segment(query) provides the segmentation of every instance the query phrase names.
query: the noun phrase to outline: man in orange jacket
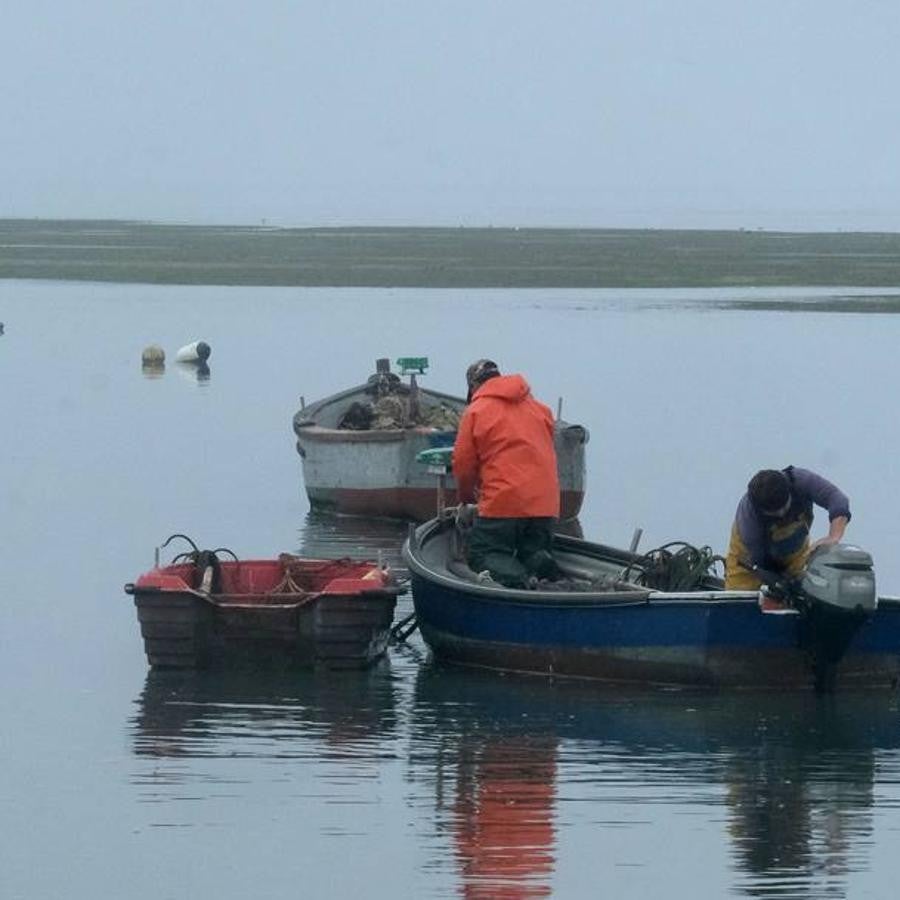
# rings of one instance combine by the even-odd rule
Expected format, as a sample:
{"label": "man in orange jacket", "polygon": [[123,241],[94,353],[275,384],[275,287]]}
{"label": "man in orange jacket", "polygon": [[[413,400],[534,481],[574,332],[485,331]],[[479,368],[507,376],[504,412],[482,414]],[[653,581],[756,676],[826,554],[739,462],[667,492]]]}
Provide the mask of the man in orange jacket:
{"label": "man in orange jacket", "polygon": [[520,374],[502,376],[495,362],[483,359],[472,364],[466,372],[470,401],[461,419],[453,453],[453,468],[460,504],[478,501],[478,510],[469,539],[468,565],[479,574],[486,570],[495,581],[510,587],[525,587],[537,579],[555,579],[560,573],[551,553],[553,527],[560,510],[560,495],[554,439],[554,420],[549,408],[532,397],[529,385]]}

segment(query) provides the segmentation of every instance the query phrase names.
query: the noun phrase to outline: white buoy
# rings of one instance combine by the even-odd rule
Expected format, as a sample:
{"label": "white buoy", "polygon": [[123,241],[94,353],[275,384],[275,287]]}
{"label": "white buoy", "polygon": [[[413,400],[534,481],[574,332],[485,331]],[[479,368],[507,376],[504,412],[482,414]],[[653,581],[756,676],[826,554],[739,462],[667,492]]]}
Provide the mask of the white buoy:
{"label": "white buoy", "polygon": [[176,354],[176,361],[181,362],[190,362],[195,363],[200,362],[204,362],[209,358],[211,351],[210,345],[203,341],[196,341],[180,348]]}

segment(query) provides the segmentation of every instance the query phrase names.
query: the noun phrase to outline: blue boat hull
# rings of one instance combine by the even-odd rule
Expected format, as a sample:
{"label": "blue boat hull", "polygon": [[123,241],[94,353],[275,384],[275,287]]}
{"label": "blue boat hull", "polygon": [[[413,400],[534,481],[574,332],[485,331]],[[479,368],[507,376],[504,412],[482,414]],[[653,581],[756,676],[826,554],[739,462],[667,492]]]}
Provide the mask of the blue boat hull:
{"label": "blue boat hull", "polygon": [[[675,595],[652,592],[610,599],[578,593],[530,598],[527,592],[473,585],[429,570],[427,562],[408,544],[404,552],[410,565],[413,600],[421,634],[436,656],[453,663],[549,675],[593,678],[616,682],[717,687],[810,687],[813,683],[812,660],[802,645],[802,619],[797,615],[762,613],[756,594],[719,591]],[[874,616],[860,626],[837,669],[838,686],[896,687],[900,675],[900,600],[882,599]]]}

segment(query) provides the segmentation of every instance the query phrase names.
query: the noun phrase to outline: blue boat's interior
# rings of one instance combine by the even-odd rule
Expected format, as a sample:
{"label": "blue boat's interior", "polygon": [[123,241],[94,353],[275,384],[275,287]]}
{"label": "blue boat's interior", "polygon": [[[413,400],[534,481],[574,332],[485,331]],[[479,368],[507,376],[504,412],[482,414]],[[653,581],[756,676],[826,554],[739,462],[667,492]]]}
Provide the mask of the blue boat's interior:
{"label": "blue boat's interior", "polygon": [[[492,590],[517,593],[533,597],[576,593],[610,596],[625,594],[630,596],[651,594],[654,588],[640,582],[645,573],[639,563],[645,558],[636,554],[562,535],[557,537],[554,549],[554,556],[565,577],[556,583],[542,582],[536,590],[517,591],[494,584],[473,571],[465,562],[464,538],[450,517],[427,523],[414,531],[410,553],[413,560],[423,566],[430,574]],[[693,589],[694,593],[723,591],[723,580],[713,575],[703,575]]]}

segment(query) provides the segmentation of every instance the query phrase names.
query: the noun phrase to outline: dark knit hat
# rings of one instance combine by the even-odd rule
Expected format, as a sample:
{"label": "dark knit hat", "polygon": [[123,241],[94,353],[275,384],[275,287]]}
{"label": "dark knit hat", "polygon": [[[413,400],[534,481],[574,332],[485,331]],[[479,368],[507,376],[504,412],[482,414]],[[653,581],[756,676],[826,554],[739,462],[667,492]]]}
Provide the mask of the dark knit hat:
{"label": "dark knit hat", "polygon": [[769,515],[779,512],[788,504],[791,495],[789,479],[783,471],[775,470],[761,470],[755,474],[748,484],[748,495],[755,508],[764,515]]}
{"label": "dark knit hat", "polygon": [[492,378],[500,375],[500,372],[495,362],[488,359],[479,359],[468,367],[466,373],[467,389],[467,402],[471,402],[472,397],[474,393],[483,383]]}

